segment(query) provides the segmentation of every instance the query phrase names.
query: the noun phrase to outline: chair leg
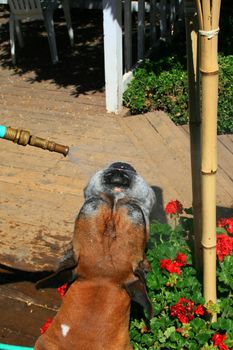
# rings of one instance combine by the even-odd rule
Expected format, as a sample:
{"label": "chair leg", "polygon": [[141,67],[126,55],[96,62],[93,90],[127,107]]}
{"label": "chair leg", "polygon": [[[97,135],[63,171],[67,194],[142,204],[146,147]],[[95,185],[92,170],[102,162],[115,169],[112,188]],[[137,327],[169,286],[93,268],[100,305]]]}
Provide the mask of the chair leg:
{"label": "chair leg", "polygon": [[24,43],[21,29],[21,22],[17,19],[15,19],[15,25],[16,33],[19,44],[19,45],[22,49],[24,47]]}
{"label": "chair leg", "polygon": [[9,24],[10,41],[11,51],[12,63],[14,64],[16,63],[15,50],[15,20],[13,15],[10,15]]}
{"label": "chair leg", "polygon": [[62,5],[66,22],[68,28],[68,32],[70,40],[70,43],[73,48],[74,45],[74,33],[72,25],[70,13],[70,9],[69,0],[62,0]]}
{"label": "chair leg", "polygon": [[48,34],[48,38],[50,49],[52,61],[53,65],[54,64],[58,63],[58,58],[56,42],[54,27],[53,14],[51,11],[45,11],[47,10],[43,11],[44,17],[45,26]]}

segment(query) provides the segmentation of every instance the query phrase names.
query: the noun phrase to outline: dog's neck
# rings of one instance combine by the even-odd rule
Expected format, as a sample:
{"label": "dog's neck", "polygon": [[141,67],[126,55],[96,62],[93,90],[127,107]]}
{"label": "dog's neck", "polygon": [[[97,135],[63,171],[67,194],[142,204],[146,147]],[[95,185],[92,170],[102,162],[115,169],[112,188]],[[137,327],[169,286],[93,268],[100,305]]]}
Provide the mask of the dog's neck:
{"label": "dog's neck", "polygon": [[132,350],[129,337],[128,329],[129,325],[130,299],[126,291],[119,286],[107,281],[75,281],[72,285],[63,299],[61,308],[48,329],[38,340],[34,350],[72,350]]}

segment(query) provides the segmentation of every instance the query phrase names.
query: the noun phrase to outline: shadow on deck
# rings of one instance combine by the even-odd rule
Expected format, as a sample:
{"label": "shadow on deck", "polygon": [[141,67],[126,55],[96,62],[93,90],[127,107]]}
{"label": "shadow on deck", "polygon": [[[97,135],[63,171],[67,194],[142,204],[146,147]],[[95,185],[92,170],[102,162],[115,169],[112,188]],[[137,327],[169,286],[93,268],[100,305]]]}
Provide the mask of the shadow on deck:
{"label": "shadow on deck", "polygon": [[27,79],[28,74],[32,74],[28,80],[29,83],[39,82],[47,82],[52,83],[58,88],[66,88],[74,96],[91,92],[104,92],[104,66],[102,18],[102,11],[94,10],[90,11],[72,9],[72,20],[75,33],[75,44],[72,50],[69,44],[67,29],[63,16],[63,12],[60,10],[55,11],[55,29],[58,49],[59,61],[58,65],[52,65],[47,37],[43,22],[39,21],[23,24],[23,29],[25,44],[24,48],[16,48],[17,67],[13,68],[11,61],[9,40],[8,13],[3,6],[0,6],[0,21],[1,25],[0,32],[0,57],[1,67]]}

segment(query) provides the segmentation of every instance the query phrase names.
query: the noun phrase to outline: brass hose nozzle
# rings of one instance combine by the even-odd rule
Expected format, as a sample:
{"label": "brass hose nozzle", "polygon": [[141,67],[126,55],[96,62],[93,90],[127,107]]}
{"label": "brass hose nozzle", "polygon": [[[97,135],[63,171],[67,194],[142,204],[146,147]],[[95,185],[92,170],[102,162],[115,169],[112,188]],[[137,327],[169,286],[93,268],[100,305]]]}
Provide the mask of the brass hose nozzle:
{"label": "brass hose nozzle", "polygon": [[5,139],[13,141],[13,142],[24,146],[29,145],[53,152],[56,152],[64,155],[66,157],[69,152],[69,147],[67,146],[62,145],[46,139],[31,135],[29,131],[27,130],[18,129],[10,127],[6,127],[5,135],[2,137]]}

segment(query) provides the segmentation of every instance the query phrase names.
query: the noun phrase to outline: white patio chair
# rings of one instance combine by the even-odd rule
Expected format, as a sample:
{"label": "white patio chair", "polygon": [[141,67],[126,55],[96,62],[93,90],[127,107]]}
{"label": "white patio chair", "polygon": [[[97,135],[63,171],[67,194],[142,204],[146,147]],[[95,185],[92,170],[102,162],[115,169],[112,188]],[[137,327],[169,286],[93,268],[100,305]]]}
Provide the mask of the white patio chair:
{"label": "white patio chair", "polygon": [[[9,0],[10,12],[10,19],[9,23],[10,37],[11,52],[13,64],[17,63],[16,62],[15,49],[15,33],[17,37],[20,47],[23,47],[24,45],[21,29],[20,27],[21,21],[43,20],[48,34],[48,38],[50,49],[52,61],[53,65],[58,62],[58,57],[56,43],[55,33],[54,28],[53,15],[55,10],[58,6],[58,0],[47,2],[49,3],[43,10],[40,0]],[[73,46],[74,40],[73,30],[72,27],[68,0],[63,0],[62,3],[65,17],[68,29],[68,33],[70,38],[71,46]]]}

